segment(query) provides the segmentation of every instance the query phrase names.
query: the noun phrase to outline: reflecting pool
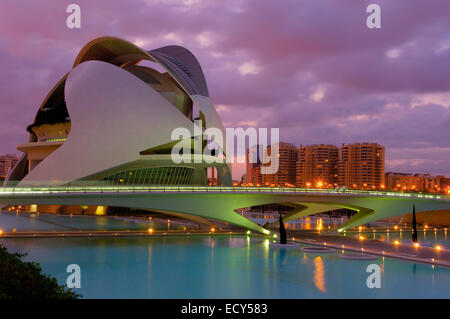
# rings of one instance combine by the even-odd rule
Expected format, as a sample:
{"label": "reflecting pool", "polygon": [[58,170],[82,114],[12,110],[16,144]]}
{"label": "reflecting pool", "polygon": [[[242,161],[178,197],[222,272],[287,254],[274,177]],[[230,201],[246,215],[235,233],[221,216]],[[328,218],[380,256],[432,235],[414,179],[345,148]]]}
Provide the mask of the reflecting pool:
{"label": "reflecting pool", "polygon": [[[70,264],[78,264],[81,268],[81,288],[76,290],[86,298],[450,298],[450,269],[446,268],[380,257],[376,261],[346,260],[337,258],[341,251],[327,254],[303,253],[300,248],[275,248],[270,246],[269,240],[261,237],[226,235],[193,235],[128,237],[0,238],[0,242],[11,251],[27,253],[26,260],[40,262],[44,272],[55,276],[62,285],[67,279],[66,267]],[[88,230],[109,230],[146,229],[152,222],[138,222],[125,218],[81,216],[39,215],[1,213],[0,218],[0,228],[7,231],[43,231],[77,229]],[[368,265],[374,263],[380,266],[381,288],[368,288],[366,282],[369,275],[366,271]],[[168,227],[162,223],[159,227]]]}
{"label": "reflecting pool", "polygon": [[[299,248],[271,248],[268,240],[263,238],[225,235],[203,236],[167,236],[112,238],[2,238],[0,242],[6,245],[10,251],[28,252],[27,260],[40,262],[45,272],[56,277],[60,283],[65,283],[67,278],[66,267],[70,264],[78,264],[81,268],[81,289],[76,290],[86,298],[450,298],[450,269],[379,257],[376,261],[343,260],[338,258],[338,253],[322,254],[303,253]],[[372,262],[381,266],[381,288],[368,288],[366,284],[367,277],[366,268]]]}

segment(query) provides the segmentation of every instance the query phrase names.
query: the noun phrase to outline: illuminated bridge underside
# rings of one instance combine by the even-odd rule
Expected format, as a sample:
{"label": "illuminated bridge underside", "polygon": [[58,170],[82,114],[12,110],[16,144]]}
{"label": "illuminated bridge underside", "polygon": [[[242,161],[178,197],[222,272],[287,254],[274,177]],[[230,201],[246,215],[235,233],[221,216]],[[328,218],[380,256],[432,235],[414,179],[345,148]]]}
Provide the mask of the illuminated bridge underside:
{"label": "illuminated bridge underside", "polygon": [[0,203],[6,205],[32,204],[51,205],[94,205],[128,207],[178,214],[189,215],[226,222],[267,234],[267,230],[235,212],[238,208],[274,203],[282,203],[295,207],[286,217],[286,221],[322,212],[343,208],[355,210],[357,214],[346,222],[340,230],[346,229],[373,221],[410,213],[414,204],[417,212],[426,212],[450,209],[450,198],[443,196],[408,195],[402,194],[394,195],[380,192],[366,193],[346,193],[318,191],[299,191],[276,189],[261,189],[237,187],[173,187],[127,188],[89,187],[87,188],[58,188],[10,189],[6,188],[0,189]]}

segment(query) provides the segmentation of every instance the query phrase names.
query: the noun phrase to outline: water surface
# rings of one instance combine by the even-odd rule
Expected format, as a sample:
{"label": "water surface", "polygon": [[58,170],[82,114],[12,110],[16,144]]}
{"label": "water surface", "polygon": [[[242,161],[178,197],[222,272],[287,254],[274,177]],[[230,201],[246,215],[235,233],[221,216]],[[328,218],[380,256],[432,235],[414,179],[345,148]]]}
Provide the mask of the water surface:
{"label": "water surface", "polygon": [[[40,262],[45,272],[56,277],[60,283],[65,283],[67,277],[66,268],[68,264],[79,264],[82,272],[82,288],[77,290],[86,298],[450,298],[450,269],[379,257],[376,261],[359,261],[338,259],[338,252],[330,254],[310,254],[301,252],[299,248],[283,249],[270,247],[267,239],[224,235],[204,236],[178,236],[164,236],[117,238],[4,238],[0,241],[12,251],[28,252],[26,259]],[[367,277],[366,268],[371,262],[381,266],[381,289],[369,289],[366,284]]]}

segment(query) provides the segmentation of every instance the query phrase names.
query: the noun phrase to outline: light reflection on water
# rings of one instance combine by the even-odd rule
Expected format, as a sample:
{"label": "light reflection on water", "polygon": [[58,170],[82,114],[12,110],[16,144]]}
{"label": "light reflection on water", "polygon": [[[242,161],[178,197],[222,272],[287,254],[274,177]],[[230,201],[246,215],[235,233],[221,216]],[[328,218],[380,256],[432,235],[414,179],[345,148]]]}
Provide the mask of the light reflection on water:
{"label": "light reflection on water", "polygon": [[[337,253],[327,254],[310,254],[302,252],[299,248],[272,248],[268,240],[259,237],[222,235],[206,236],[192,235],[187,236],[166,236],[115,238],[50,238],[0,239],[12,251],[28,252],[27,260],[34,260],[41,263],[44,271],[57,277],[60,283],[64,283],[67,275],[65,271],[67,265],[73,263],[79,264],[82,271],[82,287],[80,291],[85,298],[324,298],[398,298],[417,297],[449,298],[450,269],[396,260],[380,258],[375,261],[359,261],[338,259]],[[382,271],[382,289],[369,289],[366,285],[366,266],[372,263],[380,264]]]}
{"label": "light reflection on water", "polygon": [[318,290],[322,292],[326,292],[325,275],[325,268],[324,263],[322,259],[322,257],[318,256],[313,259],[315,268],[314,273],[314,284]]}
{"label": "light reflection on water", "polygon": [[[45,272],[53,275],[63,284],[66,279],[66,265],[73,263],[80,264],[82,271],[82,287],[80,293],[87,298],[324,298],[406,298],[410,297],[425,298],[449,298],[450,269],[383,258],[374,261],[338,260],[337,253],[320,255],[303,253],[299,248],[275,248],[270,246],[270,240],[258,237],[222,235],[206,236],[188,235],[183,236],[166,236],[117,238],[24,238],[0,238],[0,242],[4,243],[10,250],[30,253],[26,259],[40,262]],[[141,224],[121,219],[102,217],[78,217],[44,215],[32,217],[12,214],[0,214],[0,228],[6,229],[11,228],[41,230],[66,230],[68,226],[84,229],[134,229],[147,228],[149,224]],[[380,264],[382,273],[382,288],[373,290],[366,287],[366,266],[371,263]],[[288,224],[297,229],[314,229],[340,223],[338,219],[305,218],[300,221]],[[430,240],[440,234],[447,240],[447,232],[427,231],[423,238]],[[374,233],[375,238],[391,239],[400,233]],[[163,222],[162,229],[177,227]],[[405,239],[411,235],[408,231],[401,234]]]}
{"label": "light reflection on water", "polygon": [[[348,219],[344,218],[332,218],[325,216],[314,216],[312,217],[305,217],[287,222],[285,224],[285,228],[289,230],[336,230]],[[278,220],[277,214],[263,214],[265,215],[254,213],[252,214],[248,213],[244,215],[244,216],[257,223],[261,225],[268,223],[272,223]]]}
{"label": "light reflection on water", "polygon": [[[392,242],[396,240],[403,241],[412,241],[412,232],[408,230],[396,231],[391,231],[389,232],[377,230],[376,232],[371,231],[367,232],[362,232],[363,235],[367,235],[367,238],[370,238],[385,241],[390,241]],[[424,231],[418,230],[418,241],[423,243],[427,243],[438,244],[445,246],[450,246],[450,241],[448,240],[448,236],[447,231],[441,229],[435,230],[437,231],[431,230]],[[345,236],[354,237],[359,234],[355,232],[343,234],[341,235]]]}

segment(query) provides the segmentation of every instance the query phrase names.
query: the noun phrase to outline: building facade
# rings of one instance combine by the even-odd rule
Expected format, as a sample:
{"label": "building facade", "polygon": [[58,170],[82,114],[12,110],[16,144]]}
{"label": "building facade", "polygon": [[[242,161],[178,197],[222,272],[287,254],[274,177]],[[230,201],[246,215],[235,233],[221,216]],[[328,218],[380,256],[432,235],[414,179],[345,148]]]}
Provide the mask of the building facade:
{"label": "building facade", "polygon": [[0,156],[0,181],[4,180],[8,175],[10,171],[16,164],[19,160],[19,158],[17,154],[6,154]]}
{"label": "building facade", "polygon": [[[256,147],[248,150],[247,155],[246,180],[249,186],[305,187],[318,188],[332,188],[340,186],[358,189],[385,189],[384,167],[385,163],[385,148],[379,144],[371,143],[361,143],[344,145],[340,148],[328,144],[301,146],[297,149],[294,145],[287,143],[280,143],[279,154],[279,171],[274,174],[261,174],[261,168],[269,164],[261,164]],[[253,163],[249,162],[252,157]]]}
{"label": "building facade", "polygon": [[406,191],[421,192],[436,193],[445,190],[445,184],[441,185],[445,178],[440,177],[436,177],[429,174],[413,174],[403,173],[389,172],[385,174],[386,187],[387,189],[397,191]]}
{"label": "building facade", "polygon": [[444,193],[450,194],[450,177],[441,176],[437,176],[437,177],[439,183],[439,187],[441,191],[442,192],[446,192]]}
{"label": "building facade", "polygon": [[270,146],[264,149],[259,145],[248,148],[246,156],[246,181],[249,186],[256,186],[291,187],[295,186],[296,176],[296,164],[298,153],[298,151],[295,145],[288,143],[281,142],[277,143],[278,149],[278,153],[276,154],[278,162],[278,168],[274,174],[267,174],[266,169],[273,164],[271,161],[273,148]]}
{"label": "building facade", "polygon": [[[210,127],[223,131],[222,123],[210,99],[207,85],[202,69],[193,54],[183,47],[174,45],[146,51],[127,41],[112,37],[101,37],[88,42],[80,51],[71,70],[57,82],[39,106],[33,122],[27,128],[29,140],[16,148],[24,153],[20,161],[6,181],[7,185],[29,186],[78,184],[117,185],[207,185],[212,180],[221,185],[231,185],[231,168],[225,161],[212,163],[204,160],[204,156],[179,163],[173,161],[171,153],[174,146],[191,149],[188,155],[203,154],[204,142],[197,137],[193,138],[195,130],[202,132]],[[173,141],[172,133],[175,128],[186,128],[192,136]],[[143,60],[151,62],[165,71],[161,72],[156,68],[140,65]],[[208,176],[209,172],[215,172],[213,176]],[[223,151],[225,145],[218,145]]]}
{"label": "building facade", "polygon": [[296,187],[333,187],[338,185],[338,170],[339,150],[337,146],[321,144],[322,145],[316,145],[300,146],[296,165]]}
{"label": "building facade", "polygon": [[385,162],[385,147],[375,143],[356,143],[354,144],[342,145],[340,149],[340,158],[338,166],[339,172],[339,185],[356,189],[381,189],[385,188],[384,174]]}
{"label": "building facade", "polygon": [[[231,167],[223,158],[221,162],[216,154],[204,155],[205,142],[196,132],[203,132],[210,127],[224,131],[222,123],[210,99],[207,84],[200,64],[190,51],[180,46],[171,45],[147,51],[125,40],[113,37],[100,37],[89,42],[80,50],[71,69],[54,86],[38,107],[34,120],[26,129],[29,134],[28,141],[17,146],[23,154],[6,179],[4,185],[22,187],[75,185],[116,186],[151,185],[207,185],[211,182],[223,186],[232,186]],[[182,153],[188,155],[190,160],[178,162],[173,160],[172,151],[175,146],[190,150]],[[185,128],[191,136],[180,135],[176,141],[171,137],[175,128]],[[54,207],[44,208],[52,212],[67,211],[67,207]],[[218,146],[226,155],[224,143]],[[97,211],[97,207],[88,207],[87,211]],[[141,61],[149,62],[142,66]]]}
{"label": "building facade", "polygon": [[[262,180],[262,184],[266,186],[289,187],[294,187],[296,182],[296,166],[298,151],[295,145],[289,143],[279,142],[278,147],[279,151],[277,155],[278,159],[278,170],[273,174],[262,174],[261,178]],[[263,168],[272,164],[267,157],[271,157],[272,148],[270,145],[263,154],[263,162],[261,165]]]}
{"label": "building facade", "polygon": [[246,169],[245,180],[244,185],[255,186],[261,186],[262,184],[261,164],[261,160],[259,151],[260,147],[259,145],[255,145],[250,147],[247,151],[246,156]]}

